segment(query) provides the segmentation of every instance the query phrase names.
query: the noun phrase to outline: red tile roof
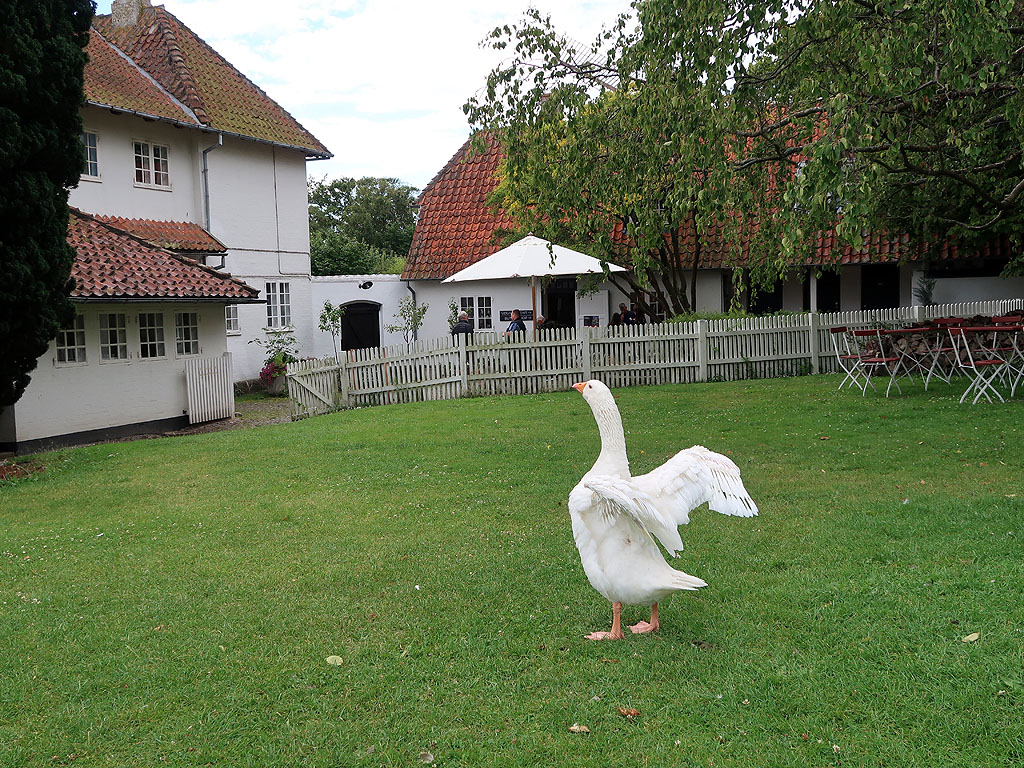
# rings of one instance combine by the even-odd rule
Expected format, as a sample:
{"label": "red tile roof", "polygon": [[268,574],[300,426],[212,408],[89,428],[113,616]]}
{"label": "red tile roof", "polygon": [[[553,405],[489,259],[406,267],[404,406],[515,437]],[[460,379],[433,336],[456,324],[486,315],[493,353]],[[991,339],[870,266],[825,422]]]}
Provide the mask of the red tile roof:
{"label": "red tile roof", "polygon": [[[515,222],[511,215],[487,206],[487,200],[499,182],[495,174],[503,156],[503,150],[498,141],[487,134],[485,151],[473,154],[468,140],[421,193],[418,219],[403,278],[408,279],[443,279],[499,249],[492,239],[497,228],[514,228]],[[803,261],[805,265],[855,264],[895,262],[902,258],[916,259],[917,252],[910,252],[909,236],[892,237],[882,233],[872,233],[859,249],[839,245],[834,229],[817,236],[814,256]],[[748,250],[745,242],[740,257],[733,254],[720,229],[713,229],[702,236],[700,266],[704,268],[728,268],[745,264]],[[937,259],[1006,258],[1014,251],[1008,237],[1002,236],[978,251],[964,252],[955,244],[945,243],[936,255]],[[695,252],[694,230],[692,220],[681,228],[684,259]]]}
{"label": "red tile roof", "polygon": [[157,247],[175,251],[209,253],[224,253],[227,249],[222,243],[197,224],[186,222],[134,219],[113,216],[95,215],[94,218],[138,237]]}
{"label": "red tile roof", "polygon": [[[132,26],[116,27],[111,15],[95,16],[89,49],[90,59],[85,71],[87,101],[123,108],[242,136],[305,150],[310,157],[330,157],[331,153],[293,117],[163,7],[141,7],[138,21]],[[128,76],[124,70],[132,66],[120,56],[121,51],[156,82],[144,84],[145,76],[137,72]]]}
{"label": "red tile roof", "polygon": [[420,194],[418,219],[402,278],[410,279],[443,279],[493,253],[501,247],[492,240],[498,228],[514,228],[516,222],[509,214],[489,207],[486,200],[497,184],[496,172],[503,153],[496,140],[485,134],[486,151],[474,152],[471,147],[472,138],[466,142]]}
{"label": "red tile roof", "polygon": [[180,122],[195,123],[194,119],[136,66],[119,53],[94,30],[90,30],[90,35],[87,47],[88,61],[85,70],[85,99],[94,104],[116,107]]}
{"label": "red tile roof", "polygon": [[68,240],[77,253],[70,273],[75,285],[70,298],[81,300],[116,300],[186,301],[207,300],[246,303],[258,300],[260,291],[227,274],[199,264],[193,260],[154,246],[128,233],[73,208],[69,216]]}

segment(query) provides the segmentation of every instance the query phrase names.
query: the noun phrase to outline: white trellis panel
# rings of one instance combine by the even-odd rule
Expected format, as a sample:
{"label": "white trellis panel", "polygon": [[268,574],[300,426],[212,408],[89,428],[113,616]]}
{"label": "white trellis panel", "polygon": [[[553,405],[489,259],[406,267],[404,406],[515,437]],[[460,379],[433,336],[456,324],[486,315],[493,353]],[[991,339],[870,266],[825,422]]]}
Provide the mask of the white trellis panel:
{"label": "white trellis panel", "polygon": [[226,351],[222,356],[189,358],[185,360],[185,369],[188,423],[195,424],[234,416],[234,393],[231,354]]}

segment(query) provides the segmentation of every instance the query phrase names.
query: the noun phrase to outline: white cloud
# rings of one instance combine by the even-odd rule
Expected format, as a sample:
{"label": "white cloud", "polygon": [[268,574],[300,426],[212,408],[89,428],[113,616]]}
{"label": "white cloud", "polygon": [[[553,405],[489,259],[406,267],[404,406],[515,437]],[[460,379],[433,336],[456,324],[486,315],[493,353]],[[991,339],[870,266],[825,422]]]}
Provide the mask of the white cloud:
{"label": "white cloud", "polygon": [[[469,128],[460,106],[484,84],[487,74],[503,55],[478,45],[494,27],[520,20],[529,0],[496,9],[474,0],[425,3],[412,0],[295,0],[285,3],[262,0],[167,0],[162,4],[292,114],[335,154],[334,159],[309,165],[311,176],[393,176],[422,188],[467,138]],[[617,14],[628,10],[628,0],[542,0],[533,4],[550,15],[559,30],[588,43],[604,25],[611,25]],[[109,2],[99,2],[99,12],[108,12]]]}

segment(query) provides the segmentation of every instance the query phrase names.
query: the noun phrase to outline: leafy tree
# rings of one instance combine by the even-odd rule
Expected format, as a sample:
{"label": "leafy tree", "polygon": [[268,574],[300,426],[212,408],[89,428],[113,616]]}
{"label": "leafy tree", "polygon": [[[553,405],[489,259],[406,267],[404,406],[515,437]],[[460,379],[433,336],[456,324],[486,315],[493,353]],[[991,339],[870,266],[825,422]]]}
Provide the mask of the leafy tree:
{"label": "leafy tree", "polygon": [[326,332],[331,334],[335,355],[335,360],[340,360],[340,354],[342,341],[343,327],[343,318],[346,311],[345,307],[341,306],[334,306],[330,301],[326,301],[319,316],[319,330]]}
{"label": "leafy tree", "polygon": [[396,179],[365,177],[360,179],[313,180],[309,181],[309,202],[312,268],[314,274],[364,274],[385,271],[401,271],[401,263],[410,248],[415,222],[415,188],[402,184]]}
{"label": "leafy tree", "polygon": [[0,358],[0,406],[14,404],[24,392],[37,361],[60,329],[71,322],[75,311],[69,299],[69,278],[74,252],[67,242],[68,192],[77,182],[83,166],[80,110],[83,100],[84,51],[94,8],[89,0],[41,0],[31,3],[0,0],[0,16],[4,21],[0,37],[0,205],[0,270],[5,278],[0,285],[0,342],[4,351]]}
{"label": "leafy tree", "polygon": [[416,331],[422,326],[429,304],[425,303],[416,305],[410,296],[403,296],[399,301],[399,307],[394,316],[398,323],[385,326],[385,330],[392,333],[402,333],[406,343],[410,343],[415,337]]}
{"label": "leafy tree", "polygon": [[743,2],[724,0],[639,0],[634,18],[623,15],[588,48],[560,35],[547,18],[530,10],[520,24],[496,29],[489,38],[493,47],[514,49],[510,63],[491,72],[485,90],[465,105],[473,127],[497,130],[508,154],[498,198],[530,229],[569,241],[600,256],[619,253],[634,265],[638,284],[646,283],[674,314],[692,307],[693,278],[709,241],[728,243],[735,262],[745,264],[756,285],[774,281],[799,256],[813,252],[818,234],[834,227],[841,242],[860,247],[866,230],[909,234],[906,253],[956,238],[964,245],[1020,232],[1024,182],[1021,159],[1024,96],[1021,92],[1024,22],[1021,0],[925,0],[913,3],[814,0]]}

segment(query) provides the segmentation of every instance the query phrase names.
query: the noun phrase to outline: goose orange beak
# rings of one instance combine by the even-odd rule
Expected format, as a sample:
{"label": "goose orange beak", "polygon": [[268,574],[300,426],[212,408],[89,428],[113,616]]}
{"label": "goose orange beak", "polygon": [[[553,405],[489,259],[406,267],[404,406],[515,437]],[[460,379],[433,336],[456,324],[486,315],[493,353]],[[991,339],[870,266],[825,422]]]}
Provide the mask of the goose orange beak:
{"label": "goose orange beak", "polygon": [[586,384],[585,382],[577,382],[572,385],[572,387],[582,394],[584,388]]}

